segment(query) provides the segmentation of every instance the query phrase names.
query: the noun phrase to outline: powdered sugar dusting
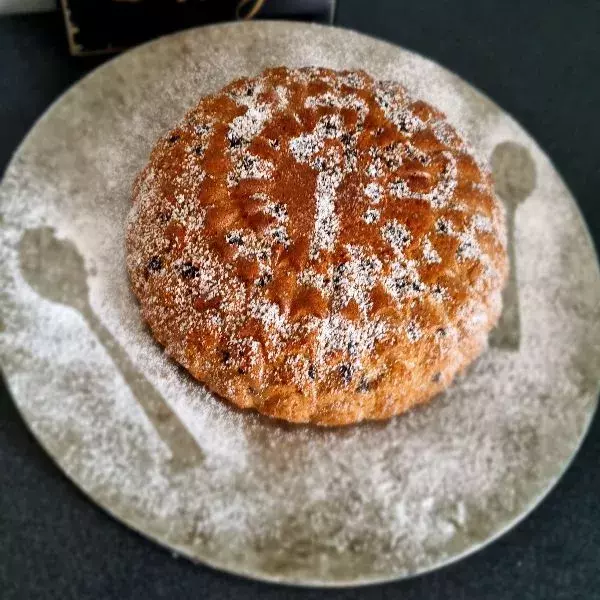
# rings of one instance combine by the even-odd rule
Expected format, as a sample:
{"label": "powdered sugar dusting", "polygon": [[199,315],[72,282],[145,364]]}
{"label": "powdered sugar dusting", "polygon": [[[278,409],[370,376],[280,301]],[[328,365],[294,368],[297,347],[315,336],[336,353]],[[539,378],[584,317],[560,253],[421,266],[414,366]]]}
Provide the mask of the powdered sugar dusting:
{"label": "powdered sugar dusting", "polygon": [[374,203],[372,204],[377,204],[381,199],[383,195],[383,188],[378,184],[374,182],[370,182],[365,188],[364,192],[367,197]]}
{"label": "powdered sugar dusting", "polygon": [[391,220],[381,229],[382,236],[392,247],[397,255],[402,255],[403,248],[408,245],[411,239],[411,234],[407,227],[396,220]]}
{"label": "powdered sugar dusting", "polygon": [[334,171],[329,173],[325,172],[319,173],[317,177],[317,187],[316,210],[314,236],[311,249],[311,258],[317,258],[321,250],[330,251],[334,249],[336,235],[339,227],[339,222],[335,212],[335,192],[341,180],[339,174]]}
{"label": "powdered sugar dusting", "polygon": [[435,264],[441,262],[441,259],[439,255],[428,238],[424,238],[422,245],[423,253],[423,257],[427,263],[431,264]]}
{"label": "powdered sugar dusting", "polygon": [[381,212],[376,209],[368,209],[363,215],[363,220],[368,224],[372,224],[377,222],[380,218],[380,213]]}

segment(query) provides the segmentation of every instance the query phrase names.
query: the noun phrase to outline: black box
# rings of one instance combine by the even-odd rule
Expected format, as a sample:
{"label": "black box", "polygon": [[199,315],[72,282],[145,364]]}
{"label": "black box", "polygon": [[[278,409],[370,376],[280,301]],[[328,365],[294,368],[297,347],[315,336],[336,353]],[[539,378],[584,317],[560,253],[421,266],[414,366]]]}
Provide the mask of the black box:
{"label": "black box", "polygon": [[167,33],[195,26],[248,17],[302,20],[331,24],[334,16],[335,0],[62,0],[70,50],[73,55],[83,55],[116,52]]}

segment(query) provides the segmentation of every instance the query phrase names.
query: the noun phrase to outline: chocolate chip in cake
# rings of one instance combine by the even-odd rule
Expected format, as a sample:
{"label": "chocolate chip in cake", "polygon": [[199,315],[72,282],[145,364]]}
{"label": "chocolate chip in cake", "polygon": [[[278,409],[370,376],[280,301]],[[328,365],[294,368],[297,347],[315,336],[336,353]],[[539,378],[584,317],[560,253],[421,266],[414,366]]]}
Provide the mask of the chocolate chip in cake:
{"label": "chocolate chip in cake", "polygon": [[195,131],[198,135],[202,136],[205,135],[209,132],[211,128],[208,124],[204,123],[200,124],[195,127]]}
{"label": "chocolate chip in cake", "polygon": [[272,231],[272,237],[276,243],[284,245],[289,245],[289,237],[286,231],[283,227],[278,227]]}
{"label": "chocolate chip in cake", "polygon": [[236,232],[231,232],[226,234],[225,238],[227,242],[228,243],[232,245],[238,246],[242,246],[243,244],[243,240],[242,235]]}
{"label": "chocolate chip in cake", "polygon": [[257,279],[256,284],[259,287],[263,287],[267,285],[268,283],[272,281],[273,277],[271,273],[264,273]]}
{"label": "chocolate chip in cake", "polygon": [[279,220],[284,219],[287,215],[287,211],[285,205],[281,204],[282,203],[277,203],[272,206],[271,211],[272,216]]}
{"label": "chocolate chip in cake", "polygon": [[353,370],[351,365],[342,364],[339,368],[339,372],[343,382],[347,385],[351,382],[353,373]]}
{"label": "chocolate chip in cake", "polygon": [[181,268],[181,275],[188,280],[199,276],[200,270],[190,262],[184,262]]}
{"label": "chocolate chip in cake", "polygon": [[228,135],[228,140],[230,148],[237,148],[241,146],[242,144],[242,140],[240,137],[233,134]]}
{"label": "chocolate chip in cake", "polygon": [[343,278],[345,273],[345,264],[339,264],[334,267],[332,280],[334,289],[338,289],[341,287]]}
{"label": "chocolate chip in cake", "polygon": [[445,219],[441,218],[437,220],[436,225],[436,231],[441,234],[448,234],[450,230],[450,226],[448,222]]}
{"label": "chocolate chip in cake", "polygon": [[356,340],[350,340],[347,345],[347,350],[350,356],[356,356],[358,352],[358,344]]}
{"label": "chocolate chip in cake", "polygon": [[160,257],[158,256],[153,256],[149,261],[147,267],[148,271],[152,273],[159,272],[162,268],[162,261]]}
{"label": "chocolate chip in cake", "polygon": [[360,381],[356,389],[357,392],[361,393],[365,393],[369,391],[371,386],[370,382],[367,378],[363,376],[360,380]]}
{"label": "chocolate chip in cake", "polygon": [[349,145],[352,141],[352,136],[348,133],[344,133],[340,138],[341,143],[345,145]]}
{"label": "chocolate chip in cake", "polygon": [[337,133],[338,129],[334,122],[330,121],[332,120],[327,120],[324,125],[324,131],[326,136],[330,136],[333,134]]}

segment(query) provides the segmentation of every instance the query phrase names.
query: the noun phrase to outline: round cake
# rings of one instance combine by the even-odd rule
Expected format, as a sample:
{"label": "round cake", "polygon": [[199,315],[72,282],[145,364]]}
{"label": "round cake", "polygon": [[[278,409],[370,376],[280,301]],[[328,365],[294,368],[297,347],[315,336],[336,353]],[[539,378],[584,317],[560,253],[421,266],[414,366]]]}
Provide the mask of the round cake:
{"label": "round cake", "polygon": [[293,422],[338,425],[390,417],[433,397],[482,352],[501,311],[501,292],[508,272],[503,208],[495,197],[490,174],[439,111],[424,102],[413,99],[399,83],[375,80],[362,71],[335,71],[323,68],[282,69],[269,69],[257,77],[237,80],[213,95],[207,96],[171,131],[158,142],[134,186],[133,205],[127,231],[127,261],[133,289],[140,302],[143,318],[169,355],[214,392],[236,405]]}

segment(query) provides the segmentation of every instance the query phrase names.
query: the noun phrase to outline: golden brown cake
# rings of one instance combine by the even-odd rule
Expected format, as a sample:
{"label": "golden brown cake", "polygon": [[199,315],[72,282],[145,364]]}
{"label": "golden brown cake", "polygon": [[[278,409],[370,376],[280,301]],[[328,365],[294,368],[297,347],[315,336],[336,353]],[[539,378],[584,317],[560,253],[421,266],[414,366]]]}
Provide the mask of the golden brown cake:
{"label": "golden brown cake", "polygon": [[132,284],[146,322],[170,356],[213,391],[238,406],[290,421],[332,425],[389,417],[427,400],[442,389],[481,352],[501,310],[501,292],[507,273],[503,209],[494,196],[490,174],[475,159],[441,112],[413,98],[397,83],[375,80],[363,72],[274,68],[257,77],[238,80],[202,100],[179,125],[159,141],[134,186],[132,210],[127,233],[127,261]]}

